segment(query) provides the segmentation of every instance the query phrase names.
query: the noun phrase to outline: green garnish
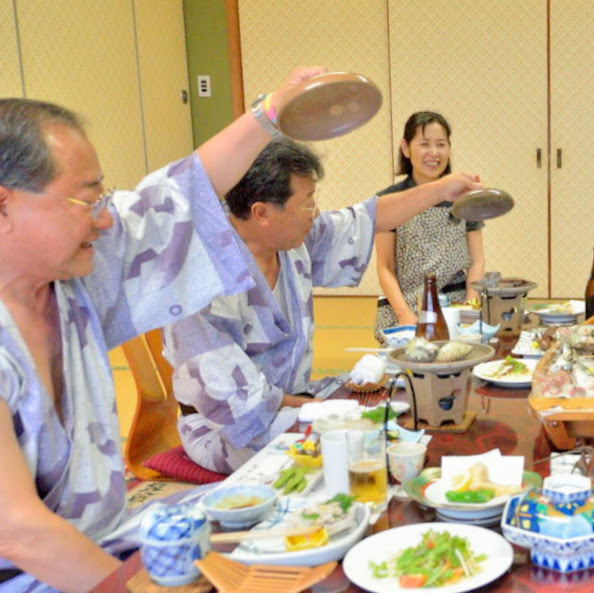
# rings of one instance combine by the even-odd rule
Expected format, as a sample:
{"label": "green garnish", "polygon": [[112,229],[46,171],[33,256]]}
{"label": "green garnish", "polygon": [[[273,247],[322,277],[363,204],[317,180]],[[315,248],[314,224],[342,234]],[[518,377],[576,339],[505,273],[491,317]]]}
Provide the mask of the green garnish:
{"label": "green garnish", "polygon": [[522,362],[509,355],[497,366],[494,372],[488,375],[496,378],[505,376],[509,375],[528,374],[529,370],[527,366]]}
{"label": "green garnish", "polygon": [[341,493],[337,493],[336,495],[326,501],[326,504],[331,503],[338,502],[341,509],[345,512],[351,507],[353,503],[356,499],[356,496],[353,496]]}
{"label": "green garnish", "polygon": [[319,519],[320,515],[319,513],[302,513],[302,517],[307,520],[315,521],[315,520]]}
{"label": "green garnish", "polygon": [[[384,422],[385,418],[385,406],[383,405],[372,409],[362,412],[361,417],[369,419],[375,424],[380,424]],[[390,407],[388,411],[388,419],[396,418],[398,414]]]}

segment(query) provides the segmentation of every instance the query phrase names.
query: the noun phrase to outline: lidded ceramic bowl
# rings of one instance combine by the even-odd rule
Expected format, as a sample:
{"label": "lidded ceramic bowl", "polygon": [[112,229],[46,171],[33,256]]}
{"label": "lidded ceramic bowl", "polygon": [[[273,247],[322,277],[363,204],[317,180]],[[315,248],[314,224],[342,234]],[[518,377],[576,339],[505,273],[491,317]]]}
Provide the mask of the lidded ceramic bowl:
{"label": "lidded ceramic bowl", "polygon": [[529,549],[532,562],[540,566],[562,572],[569,572],[594,567],[594,497],[592,493],[592,484],[589,477],[571,474],[550,476],[544,480],[542,490],[533,490],[512,497],[508,500],[502,516],[501,526],[504,537],[512,543]]}

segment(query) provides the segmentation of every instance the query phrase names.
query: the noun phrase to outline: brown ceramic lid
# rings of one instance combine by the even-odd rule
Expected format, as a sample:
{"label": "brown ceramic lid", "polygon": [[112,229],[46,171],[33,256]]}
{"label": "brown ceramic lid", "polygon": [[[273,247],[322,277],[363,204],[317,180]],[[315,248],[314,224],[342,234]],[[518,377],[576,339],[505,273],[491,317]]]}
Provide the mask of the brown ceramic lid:
{"label": "brown ceramic lid", "polygon": [[382,95],[377,86],[367,78],[358,74],[339,72],[322,74],[308,79],[288,90],[282,98],[278,111],[277,124],[282,133],[297,140],[314,141],[329,139],[343,135],[363,125],[377,113],[382,103]]}
{"label": "brown ceramic lid", "polygon": [[497,217],[507,213],[514,207],[514,199],[506,192],[501,190],[490,188],[484,188],[468,192],[460,197],[454,204],[452,208],[452,214],[461,220],[480,221]]}
{"label": "brown ceramic lid", "polygon": [[496,285],[488,285],[481,281],[471,282],[471,286],[479,292],[485,292],[490,295],[497,295],[510,296],[520,294],[524,294],[538,286],[537,283],[519,278],[501,278]]}

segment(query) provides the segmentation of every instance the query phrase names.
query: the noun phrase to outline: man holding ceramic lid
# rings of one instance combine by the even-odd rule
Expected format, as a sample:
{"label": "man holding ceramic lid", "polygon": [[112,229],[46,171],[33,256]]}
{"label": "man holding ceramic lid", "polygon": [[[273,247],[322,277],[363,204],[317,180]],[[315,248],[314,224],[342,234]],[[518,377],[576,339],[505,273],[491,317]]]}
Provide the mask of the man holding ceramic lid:
{"label": "man holding ceramic lid", "polygon": [[[271,137],[250,111],[186,157],[146,177],[133,192],[104,192],[102,170],[95,150],[75,113],[51,103],[18,98],[0,100],[0,357],[0,445],[3,475],[0,484],[0,592],[53,592],[76,593],[87,591],[119,566],[118,554],[137,546],[137,515],[127,523],[126,489],[113,382],[107,351],[132,337],[199,311],[218,295],[229,295],[252,288],[254,283],[240,247],[219,200],[239,180]],[[269,101],[269,110],[290,87],[324,70],[314,67],[296,69]],[[199,494],[190,490],[189,499]]]}
{"label": "man holding ceramic lid", "polygon": [[303,404],[312,400],[299,394],[306,392],[322,398],[330,394],[345,378],[329,378],[311,382],[314,286],[354,286],[359,283],[371,256],[375,233],[395,228],[420,212],[444,200],[455,201],[463,192],[480,187],[478,177],[461,173],[448,176],[404,192],[374,197],[345,209],[320,213],[315,199],[317,183],[325,174],[320,159],[306,146],[285,138],[277,138],[266,147],[243,178],[225,197],[237,243],[244,255],[254,287],[241,294],[217,297],[198,314],[164,329],[165,355],[174,368],[174,391],[184,414],[179,421],[179,430],[186,453],[199,464],[216,472],[231,473],[275,437],[293,425]]}

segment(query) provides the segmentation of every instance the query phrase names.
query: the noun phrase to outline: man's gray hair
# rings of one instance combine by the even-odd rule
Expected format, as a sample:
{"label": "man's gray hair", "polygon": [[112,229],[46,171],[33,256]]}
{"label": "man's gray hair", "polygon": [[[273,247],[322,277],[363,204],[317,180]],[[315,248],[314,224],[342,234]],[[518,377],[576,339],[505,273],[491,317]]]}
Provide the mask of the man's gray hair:
{"label": "man's gray hair", "polygon": [[45,133],[47,126],[60,123],[75,129],[84,134],[83,124],[77,115],[71,111],[55,104],[41,101],[18,98],[0,99],[0,185],[10,189],[17,189],[33,192],[40,192],[58,173]]}

